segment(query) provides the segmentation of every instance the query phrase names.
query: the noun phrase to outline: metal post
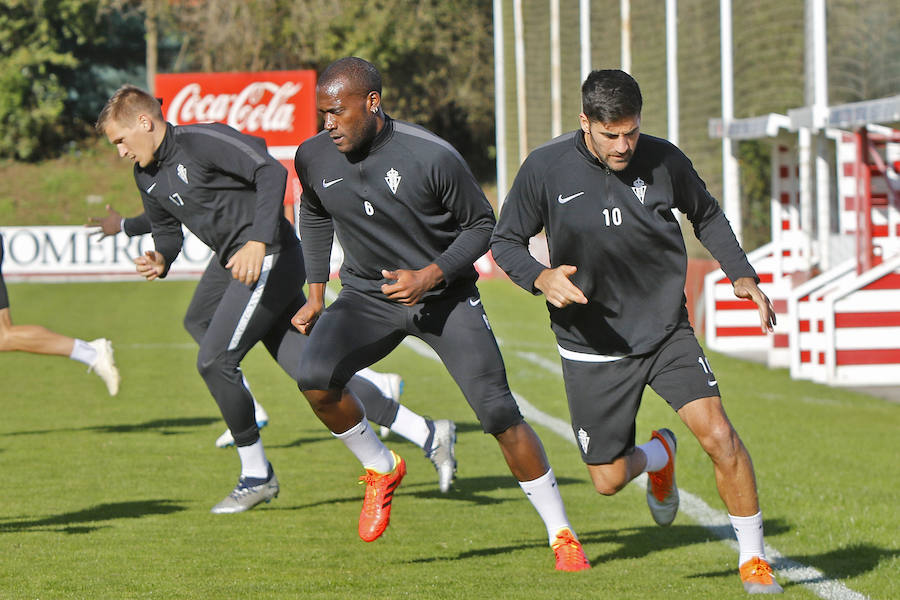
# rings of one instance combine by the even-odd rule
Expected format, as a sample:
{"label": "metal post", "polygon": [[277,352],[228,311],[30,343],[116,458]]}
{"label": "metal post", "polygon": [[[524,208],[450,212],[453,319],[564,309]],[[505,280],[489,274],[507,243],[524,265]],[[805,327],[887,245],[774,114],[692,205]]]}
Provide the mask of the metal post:
{"label": "metal post", "polygon": [[[666,0],[666,43],[667,89],[667,138],[673,144],[679,146],[679,106],[678,83],[677,42],[677,0]],[[681,221],[681,212],[673,207],[672,214],[677,220]]]}
{"label": "metal post", "polygon": [[677,45],[677,0],[666,0],[666,44],[667,82],[667,134],[668,140],[677,146],[679,142],[679,106]]}
{"label": "metal post", "polygon": [[527,132],[526,77],[523,12],[522,7],[522,0],[514,0],[513,5],[515,45],[516,80],[517,118],[518,138],[518,149],[519,163],[523,162],[528,154]]}
{"label": "metal post", "polygon": [[810,128],[805,126],[798,129],[798,190],[800,227],[802,235],[802,250],[801,254],[804,260],[805,268],[809,269],[812,265],[813,213],[813,188],[811,150],[812,133]]}
{"label": "metal post", "polygon": [[560,34],[560,11],[559,0],[550,0],[550,32],[551,94],[551,137],[555,138],[562,133],[562,106],[561,73]]}
{"label": "metal post", "polygon": [[504,47],[503,7],[503,0],[493,0],[494,49],[495,119],[496,167],[497,187],[497,209],[501,207],[507,191],[507,167],[506,126],[505,56]]}
{"label": "metal post", "polygon": [[[771,145],[770,170],[770,218],[772,234],[772,243],[775,248],[783,248],[782,241],[784,237],[783,226],[786,211],[781,201],[783,183],[780,171],[782,154],[780,145],[776,143]],[[784,273],[784,264],[782,260],[774,261],[775,267],[773,275],[779,279]]]}
{"label": "metal post", "polygon": [[590,33],[591,29],[590,24],[591,15],[590,6],[590,0],[580,0],[579,22],[580,36],[580,44],[581,52],[580,56],[581,68],[581,81],[585,81],[592,69],[591,48]]}
{"label": "metal post", "polygon": [[816,223],[819,259],[819,265],[823,271],[831,267],[830,245],[831,233],[831,176],[828,159],[828,145],[824,130],[828,104],[827,81],[827,41],[825,0],[813,0],[812,11],[813,61],[813,104],[814,126],[817,130],[815,138],[815,181],[817,216]]}
{"label": "metal post", "polygon": [[631,37],[630,0],[620,0],[621,26],[621,69],[627,73],[631,73],[631,44],[630,46]]}
{"label": "metal post", "polygon": [[731,0],[720,0],[720,22],[722,110],[722,119],[725,130],[722,140],[723,180],[724,211],[731,224],[738,242],[742,242],[742,226],[740,194],[737,154],[737,142],[728,137],[728,126],[734,117],[733,94],[732,17]]}
{"label": "metal post", "polygon": [[857,220],[856,236],[857,248],[857,273],[860,274],[872,268],[874,261],[874,250],[872,240],[871,178],[868,157],[869,147],[868,132],[866,126],[862,126],[854,134],[857,152],[856,169],[857,195],[855,204]]}

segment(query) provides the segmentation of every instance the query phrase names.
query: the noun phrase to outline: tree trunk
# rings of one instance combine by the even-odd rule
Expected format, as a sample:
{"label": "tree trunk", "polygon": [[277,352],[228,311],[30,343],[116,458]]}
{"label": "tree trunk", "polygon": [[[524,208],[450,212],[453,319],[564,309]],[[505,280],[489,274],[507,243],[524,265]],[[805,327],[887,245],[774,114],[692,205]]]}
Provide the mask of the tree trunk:
{"label": "tree trunk", "polygon": [[158,8],[157,4],[159,0],[145,0],[144,4],[145,8],[145,25],[146,33],[145,37],[146,45],[146,65],[147,89],[151,94],[155,94],[155,78],[157,73],[158,63]]}

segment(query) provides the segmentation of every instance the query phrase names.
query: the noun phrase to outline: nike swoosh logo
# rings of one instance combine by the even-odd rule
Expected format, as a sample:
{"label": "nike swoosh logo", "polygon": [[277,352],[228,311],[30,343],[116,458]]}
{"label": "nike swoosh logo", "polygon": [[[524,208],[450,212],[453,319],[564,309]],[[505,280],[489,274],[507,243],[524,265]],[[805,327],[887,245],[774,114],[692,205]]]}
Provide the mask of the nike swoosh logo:
{"label": "nike swoosh logo", "polygon": [[327,181],[323,178],[322,184],[324,188],[327,188],[341,181],[343,181],[343,178],[339,178],[331,181]]}
{"label": "nike swoosh logo", "polygon": [[575,198],[576,198],[586,193],[583,191],[580,192],[569,196],[563,197],[561,193],[558,197],[558,201],[560,204],[564,204]]}
{"label": "nike swoosh logo", "polygon": [[158,182],[154,182],[148,189],[147,187],[146,193],[151,193],[152,191],[156,186]]}
{"label": "nike swoosh logo", "polygon": [[468,301],[469,305],[474,307],[479,305],[481,303],[481,299],[479,298],[471,299],[471,297]]}
{"label": "nike swoosh logo", "polygon": [[717,385],[717,380],[713,379],[715,380],[709,381],[707,381],[707,385],[710,387]]}

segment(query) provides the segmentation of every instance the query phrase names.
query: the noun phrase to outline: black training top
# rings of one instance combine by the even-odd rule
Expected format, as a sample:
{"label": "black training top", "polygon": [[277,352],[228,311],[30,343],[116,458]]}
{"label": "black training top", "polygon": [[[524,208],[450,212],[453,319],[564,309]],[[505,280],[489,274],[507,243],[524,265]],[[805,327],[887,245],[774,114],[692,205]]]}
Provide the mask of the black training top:
{"label": "black training top", "polygon": [[518,285],[535,294],[534,281],[545,268],[528,253],[528,239],[545,228],[552,268],[565,264],[578,268],[571,280],[590,301],[587,305],[573,304],[560,310],[548,303],[552,327],[560,347],[567,351],[606,355],[637,355],[653,351],[686,317],[684,290],[687,260],[681,228],[671,209],[678,208],[691,222],[698,238],[720,263],[730,280],[756,276],[716,200],[711,196],[689,160],[673,143],[641,133],[633,158],[624,171],[611,171],[589,151],[580,130],[562,135],[534,150],[523,164],[506,199],[491,243],[494,260]]}
{"label": "black training top", "polygon": [[266,243],[266,254],[276,253],[297,242],[290,225],[284,217],[282,209],[286,183],[286,169],[266,151],[265,141],[260,138],[243,134],[223,123],[179,126],[167,125],[165,137],[154,155],[156,159],[145,168],[135,165],[134,177],[141,194],[146,214],[150,220],[155,247],[166,259],[166,272],[180,251],[183,239],[181,223],[217,254],[222,265],[247,242],[252,240]]}
{"label": "black training top", "polygon": [[300,213],[300,229],[306,263],[307,280],[312,283],[325,283],[329,277],[329,258],[334,232],[342,246],[344,259],[340,274],[343,285],[383,298],[380,286],[386,282],[380,270],[420,269],[434,262],[442,271],[446,281],[425,295],[422,300],[449,295],[469,286],[478,278],[472,263],[486,252],[495,221],[493,210],[462,157],[449,143],[421,127],[386,117],[384,126],[366,151],[353,155],[341,154],[325,130],[303,143],[296,152],[295,166],[303,191]]}
{"label": "black training top", "polygon": [[151,232],[151,226],[149,218],[145,212],[134,217],[130,217],[123,219],[122,230],[127,236],[132,237],[145,234]]}

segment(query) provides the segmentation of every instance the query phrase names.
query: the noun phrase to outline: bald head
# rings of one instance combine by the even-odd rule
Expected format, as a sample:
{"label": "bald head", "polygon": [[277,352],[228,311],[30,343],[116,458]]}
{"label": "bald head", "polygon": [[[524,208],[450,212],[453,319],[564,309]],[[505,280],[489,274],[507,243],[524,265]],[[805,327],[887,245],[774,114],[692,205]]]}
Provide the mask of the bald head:
{"label": "bald head", "polygon": [[345,57],[334,62],[325,69],[319,77],[317,87],[322,90],[328,90],[339,86],[349,93],[365,96],[370,92],[377,92],[380,96],[382,89],[382,83],[381,76],[376,67],[367,61],[357,57]]}

